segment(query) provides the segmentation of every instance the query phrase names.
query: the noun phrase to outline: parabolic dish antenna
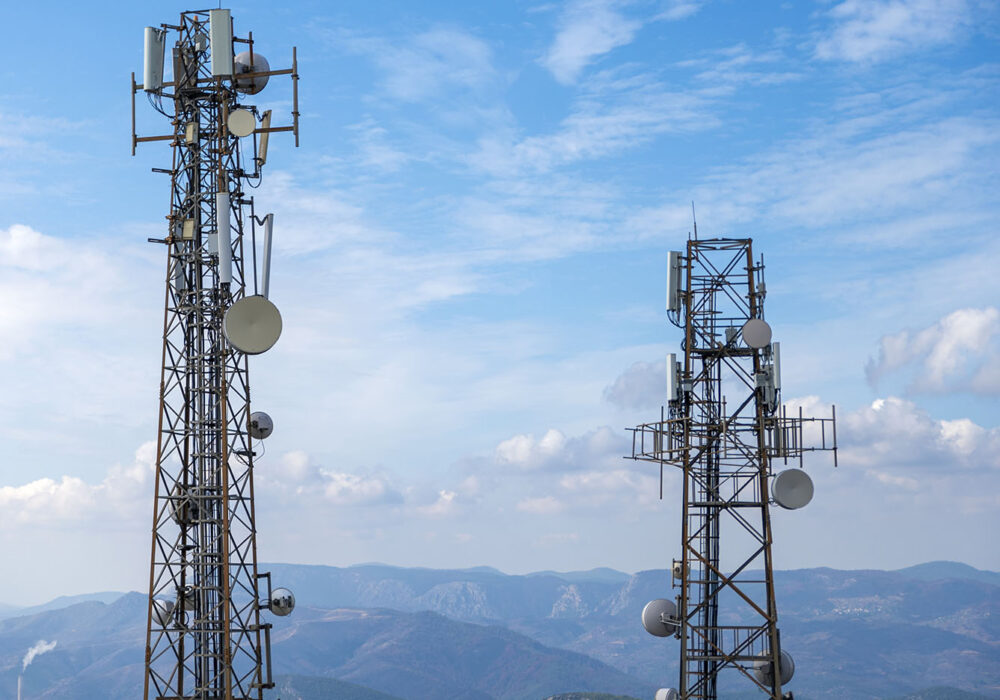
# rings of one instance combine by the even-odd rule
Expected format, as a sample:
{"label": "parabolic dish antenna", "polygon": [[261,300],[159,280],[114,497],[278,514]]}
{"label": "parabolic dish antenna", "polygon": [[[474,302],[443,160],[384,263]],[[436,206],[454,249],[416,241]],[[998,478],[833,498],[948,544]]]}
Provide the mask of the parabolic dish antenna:
{"label": "parabolic dish antenna", "polygon": [[174,601],[159,599],[154,599],[152,603],[152,617],[156,624],[162,627],[167,627],[168,623],[172,621],[172,613],[175,606]]}
{"label": "parabolic dish antenna", "polygon": [[674,634],[677,628],[676,622],[666,621],[676,619],[677,610],[676,605],[673,601],[666,599],[654,599],[645,606],[642,612],[642,623],[647,632],[655,636],[666,637]]}
{"label": "parabolic dish antenna", "polygon": [[660,688],[655,695],[654,700],[679,700],[679,695],[676,689],[670,688]]}
{"label": "parabolic dish antenna", "polygon": [[781,507],[791,510],[802,508],[810,502],[814,493],[813,481],[803,469],[793,468],[782,471],[774,478],[772,486],[772,494],[774,499]]}
{"label": "parabolic dish antenna", "polygon": [[250,52],[246,51],[236,55],[234,59],[234,72],[236,76],[236,89],[240,92],[248,94],[256,94],[263,90],[270,76],[246,77],[240,78],[241,74],[266,72],[270,71],[269,61],[262,55],[255,50],[252,65],[250,59]]}
{"label": "parabolic dish antenna", "polygon": [[223,330],[227,339],[237,350],[252,355],[260,354],[271,348],[280,336],[282,328],[281,316],[274,304],[261,295],[246,296],[235,303],[224,313]]}
{"label": "parabolic dish antenna", "polygon": [[273,431],[273,421],[267,413],[259,411],[250,414],[250,434],[255,439],[266,439]]}
{"label": "parabolic dish antenna", "polygon": [[[754,674],[757,680],[764,686],[770,687],[773,680],[773,663],[769,660],[763,661],[759,660],[754,662]],[[780,652],[781,684],[784,685],[791,681],[794,674],[795,666],[794,662],[790,654],[783,650]]]}
{"label": "parabolic dish antenna", "polygon": [[752,348],[759,349],[766,347],[771,342],[772,334],[771,328],[764,320],[760,319],[752,318],[745,323],[742,329],[742,336],[747,345]]}
{"label": "parabolic dish antenna", "polygon": [[295,598],[290,590],[283,588],[278,588],[271,592],[270,605],[271,612],[278,616],[286,616],[292,612],[295,606]]}
{"label": "parabolic dish antenna", "polygon": [[236,109],[229,113],[227,120],[227,125],[230,132],[239,137],[245,137],[251,135],[256,128],[256,120],[252,112],[242,109]]}

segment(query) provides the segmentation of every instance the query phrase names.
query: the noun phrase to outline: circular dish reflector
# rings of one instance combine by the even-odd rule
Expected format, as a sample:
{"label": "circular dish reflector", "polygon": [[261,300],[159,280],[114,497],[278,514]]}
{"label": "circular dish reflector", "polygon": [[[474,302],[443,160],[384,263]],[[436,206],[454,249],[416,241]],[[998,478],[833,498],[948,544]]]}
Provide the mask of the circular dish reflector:
{"label": "circular dish reflector", "polygon": [[276,307],[265,297],[253,294],[234,303],[225,313],[223,324],[223,330],[227,339],[237,350],[252,355],[260,354],[271,348],[280,336],[282,328],[281,316]]}
{"label": "circular dish reflector", "polygon": [[174,601],[161,599],[154,599],[152,603],[152,619],[161,627],[167,627],[172,619],[172,613],[175,606]]}
{"label": "circular dish reflector", "polygon": [[295,598],[290,590],[283,588],[279,588],[272,591],[270,601],[270,606],[271,612],[278,616],[287,616],[292,612],[295,606]]}
{"label": "circular dish reflector", "polygon": [[772,334],[771,328],[764,320],[755,318],[747,320],[742,329],[742,335],[744,340],[748,346],[757,349],[764,348],[771,342]]}
{"label": "circular dish reflector", "polygon": [[[769,660],[759,660],[754,662],[754,674],[759,682],[766,687],[770,687],[773,680],[773,663]],[[781,683],[783,685],[789,683],[794,675],[795,665],[791,655],[783,649],[780,653]]]}
{"label": "circular dish reflector", "polygon": [[256,120],[252,112],[241,109],[237,109],[229,113],[227,120],[227,125],[231,133],[239,137],[245,137],[251,135],[256,128]]}
{"label": "circular dish reflector", "polygon": [[266,439],[273,431],[273,421],[267,413],[261,411],[250,414],[250,434],[255,439]]}
{"label": "circular dish reflector", "polygon": [[679,700],[679,695],[676,689],[670,688],[662,688],[656,691],[654,700]]}
{"label": "circular dish reflector", "polygon": [[791,510],[802,508],[810,502],[814,493],[813,482],[807,473],[801,469],[793,468],[780,472],[774,479],[772,486],[772,494],[774,499],[781,507]]}
{"label": "circular dish reflector", "polygon": [[258,52],[254,52],[252,65],[250,59],[250,51],[238,53],[234,58],[234,72],[236,76],[235,83],[237,91],[248,94],[256,94],[263,90],[268,82],[269,76],[239,77],[247,73],[265,73],[270,71],[269,63],[265,57]]}
{"label": "circular dish reflector", "polygon": [[664,621],[667,619],[675,619],[677,611],[675,603],[667,599],[654,599],[645,606],[642,612],[642,623],[647,632],[655,636],[666,637],[675,633],[678,624]]}

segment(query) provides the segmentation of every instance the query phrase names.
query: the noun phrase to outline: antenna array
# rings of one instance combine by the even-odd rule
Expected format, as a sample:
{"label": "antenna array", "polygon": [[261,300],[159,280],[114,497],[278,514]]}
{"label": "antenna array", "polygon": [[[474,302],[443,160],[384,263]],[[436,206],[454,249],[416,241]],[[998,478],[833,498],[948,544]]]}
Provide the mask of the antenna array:
{"label": "antenna array", "polygon": [[[273,216],[258,218],[243,185],[256,186],[266,159],[270,133],[292,131],[298,144],[297,63],[293,47],[291,69],[272,71],[263,56],[255,52],[253,37],[235,38],[229,9],[181,13],[179,24],[145,28],[144,84],[132,80],[132,154],[140,142],[170,141],[173,157],[170,169],[153,169],[170,176],[171,190],[167,237],[150,240],[167,246],[166,287],[144,685],[144,699],[260,699],[271,686],[270,623],[262,621],[262,610],[285,616],[294,608],[294,597],[287,589],[271,589],[270,573],[258,572],[253,473],[256,441],[265,438],[274,427],[268,415],[251,412],[247,355],[270,349],[280,334],[281,316],[267,297]],[[256,94],[276,75],[291,75],[294,97],[291,126],[271,127],[271,113],[239,102],[246,94]],[[154,109],[171,120],[171,134],[141,137],[135,132],[135,95],[144,91]],[[264,227],[263,294],[258,293],[256,226]],[[176,37],[171,50],[172,81],[164,81],[163,63],[168,35]],[[234,45],[243,44],[247,50],[236,55]]]}
{"label": "antenna array", "polygon": [[[680,641],[680,689],[664,689],[656,697],[716,700],[719,671],[731,667],[775,700],[792,697],[782,691],[795,669],[791,657],[781,646],[773,578],[770,503],[791,509],[804,506],[812,496],[812,481],[799,467],[772,474],[774,460],[802,459],[805,452],[831,450],[836,464],[836,411],[828,418],[789,417],[780,400],[780,348],[764,318],[763,260],[754,264],[751,239],[692,239],[688,241],[686,253],[668,253],[667,311],[669,320],[684,330],[681,361],[672,353],[667,358],[667,406],[659,421],[634,427],[632,459],[659,463],[661,479],[666,464],[683,472],[683,501],[681,555],[671,566],[672,587],[678,591],[674,600],[653,600],[643,612],[643,625],[654,636],[676,636]],[[818,444],[805,446],[806,427]],[[723,566],[723,522],[728,533]]]}

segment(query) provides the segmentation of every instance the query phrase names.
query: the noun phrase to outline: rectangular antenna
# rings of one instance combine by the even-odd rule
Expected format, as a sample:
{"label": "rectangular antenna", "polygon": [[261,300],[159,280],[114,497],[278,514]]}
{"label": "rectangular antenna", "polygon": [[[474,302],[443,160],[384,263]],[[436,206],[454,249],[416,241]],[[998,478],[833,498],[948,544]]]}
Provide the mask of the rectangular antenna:
{"label": "rectangular antenna", "polygon": [[666,368],[667,392],[667,399],[671,402],[676,401],[678,397],[677,364],[675,352],[667,355]]}
{"label": "rectangular antenna", "polygon": [[217,241],[219,260],[219,283],[229,285],[232,281],[232,252],[230,218],[230,196],[228,192],[219,192],[216,196]]}
{"label": "rectangular antenna", "polygon": [[163,81],[163,76],[165,41],[166,30],[159,29],[147,26],[144,31],[144,60],[143,89],[147,92],[155,92],[161,89]]}
{"label": "rectangular antenna", "polygon": [[780,342],[773,342],[771,345],[773,383],[775,390],[781,390],[780,356]]}
{"label": "rectangular antenna", "polygon": [[260,167],[266,163],[269,138],[269,132],[271,121],[271,110],[266,110],[261,117],[261,131],[259,143],[258,157],[257,157]]}
{"label": "rectangular antenna", "polygon": [[667,291],[666,310],[672,312],[680,310],[680,290],[681,282],[680,253],[675,251],[669,251],[668,256],[667,285]]}
{"label": "rectangular antenna", "polygon": [[231,14],[229,9],[215,9],[209,11],[210,30],[211,66],[212,75],[216,77],[228,77],[233,75],[233,42]]}
{"label": "rectangular antenna", "polygon": [[261,290],[264,297],[269,299],[269,289],[273,223],[274,214],[270,213],[264,218],[264,235],[263,248],[262,271],[262,285]]}

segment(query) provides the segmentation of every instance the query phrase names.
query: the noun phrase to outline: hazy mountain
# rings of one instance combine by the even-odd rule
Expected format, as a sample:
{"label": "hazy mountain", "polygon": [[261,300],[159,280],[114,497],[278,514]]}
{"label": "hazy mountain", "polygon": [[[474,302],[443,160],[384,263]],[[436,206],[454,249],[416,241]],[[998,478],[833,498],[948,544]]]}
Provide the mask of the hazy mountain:
{"label": "hazy mountain", "polygon": [[91,601],[110,603],[120,598],[125,593],[118,591],[108,591],[95,593],[77,595],[61,596],[41,605],[21,607],[12,605],[0,604],[0,619],[5,619],[11,617],[22,617],[49,610],[61,609],[79,603]]}
{"label": "hazy mountain", "polygon": [[[653,687],[676,685],[677,641],[648,636],[639,623],[640,610],[650,598],[672,596],[666,571],[647,571],[630,576],[609,570],[512,576],[484,567],[457,572],[372,565],[344,568],[271,564],[275,583],[293,588],[300,606],[293,616],[275,621],[275,671],[289,676],[289,697],[325,697],[319,678],[337,678],[402,698],[522,698],[537,700],[561,693],[596,691],[649,699]],[[783,644],[798,666],[791,687],[799,700],[826,698],[1000,698],[1000,586],[990,582],[999,575],[944,561],[897,571],[846,571],[814,569],[775,573]],[[54,611],[0,621],[0,698],[14,681],[23,651],[40,639],[58,639],[59,647],[36,660],[25,676],[25,687],[51,689],[43,698],[90,698],[97,687],[109,691],[99,697],[131,697],[140,674],[145,608],[144,596],[129,594],[111,605],[89,602]],[[722,690],[730,698],[754,697],[733,673],[723,679]]]}

